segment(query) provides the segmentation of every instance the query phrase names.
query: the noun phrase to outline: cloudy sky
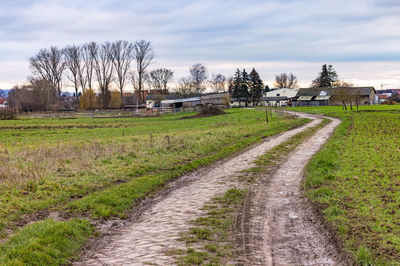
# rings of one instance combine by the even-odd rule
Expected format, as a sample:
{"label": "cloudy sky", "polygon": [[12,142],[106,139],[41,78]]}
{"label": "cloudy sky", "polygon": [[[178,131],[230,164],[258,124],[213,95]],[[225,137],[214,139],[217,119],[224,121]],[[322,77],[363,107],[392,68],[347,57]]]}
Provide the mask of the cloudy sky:
{"label": "cloudy sky", "polygon": [[341,78],[359,85],[372,85],[379,89],[381,84],[388,84],[385,88],[400,88],[400,0],[333,0],[327,1],[313,0],[242,1],[230,0],[187,1],[179,0],[123,0],[119,1],[107,0],[60,0],[56,1],[40,0],[1,0],[0,17],[0,88],[6,89],[18,83],[23,83],[30,74],[28,59],[40,49],[53,45],[61,48],[69,44],[82,44],[88,41],[124,40],[133,41],[143,39],[150,40],[156,51],[156,60],[151,68],[166,67],[174,70],[176,80],[188,74],[189,65],[200,62],[207,66],[210,73],[222,73],[228,76],[233,74],[236,68],[249,68],[256,67],[267,84],[271,84],[275,74],[283,72],[293,72],[298,78],[302,86],[308,86],[318,73],[323,63],[332,64]]}

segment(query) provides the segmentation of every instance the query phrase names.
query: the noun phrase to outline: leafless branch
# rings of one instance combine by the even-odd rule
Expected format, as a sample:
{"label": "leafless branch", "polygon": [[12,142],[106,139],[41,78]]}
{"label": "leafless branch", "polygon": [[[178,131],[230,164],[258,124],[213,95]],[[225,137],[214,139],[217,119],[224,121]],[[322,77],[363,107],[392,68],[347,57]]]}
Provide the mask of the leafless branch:
{"label": "leafless branch", "polygon": [[96,75],[97,80],[100,90],[102,98],[102,102],[103,108],[107,108],[109,101],[110,96],[109,87],[112,80],[113,71],[112,54],[112,46],[110,42],[106,42],[100,45],[97,52],[96,56],[94,58],[94,68]]}
{"label": "leafless branch", "polygon": [[126,83],[127,78],[128,80],[130,66],[133,59],[133,51],[134,45],[126,41],[119,40],[112,44],[113,63],[116,74],[116,82],[120,92],[122,98],[123,93],[123,89]]}
{"label": "leafless branch", "polygon": [[137,41],[134,45],[134,58],[136,63],[136,67],[138,90],[139,97],[141,100],[142,96],[143,84],[145,80],[145,77],[146,71],[148,67],[154,58],[155,54],[154,55],[154,50],[150,42],[143,40],[139,41]]}
{"label": "leafless branch", "polygon": [[168,93],[167,92],[167,86],[169,82],[173,79],[173,71],[169,69],[163,68],[162,68],[151,71],[148,78],[151,85],[155,90],[163,91],[164,94]]}

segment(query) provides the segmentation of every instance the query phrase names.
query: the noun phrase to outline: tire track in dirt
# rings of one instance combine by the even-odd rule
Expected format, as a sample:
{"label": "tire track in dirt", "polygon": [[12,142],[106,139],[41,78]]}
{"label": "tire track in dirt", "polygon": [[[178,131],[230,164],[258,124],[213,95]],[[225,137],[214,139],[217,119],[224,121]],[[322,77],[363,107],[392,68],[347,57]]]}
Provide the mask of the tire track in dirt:
{"label": "tire track in dirt", "polygon": [[170,249],[185,248],[184,243],[178,240],[181,232],[185,232],[192,226],[190,222],[203,214],[203,210],[199,209],[210,199],[234,186],[238,185],[236,175],[242,170],[255,166],[254,161],[266,152],[281,143],[286,141],[298,133],[321,122],[321,119],[314,116],[303,114],[295,114],[300,117],[314,119],[310,123],[269,138],[265,141],[228,160],[217,163],[207,172],[199,170],[187,177],[193,180],[185,186],[176,189],[158,201],[141,215],[138,219],[98,245],[94,250],[89,250],[76,265],[141,265],[146,264],[169,265],[174,264],[174,260],[171,256],[167,256],[165,252]]}
{"label": "tire track in dirt", "polygon": [[310,159],[316,154],[340,122],[340,120],[331,118],[332,122],[315,133],[312,137],[305,141],[286,157],[275,171],[262,177],[250,190],[246,208],[243,213],[244,219],[242,226],[244,241],[245,264],[252,265],[343,265],[348,263],[338,250],[332,238],[321,223],[319,218],[312,209],[311,205],[303,193],[301,185],[305,168]]}

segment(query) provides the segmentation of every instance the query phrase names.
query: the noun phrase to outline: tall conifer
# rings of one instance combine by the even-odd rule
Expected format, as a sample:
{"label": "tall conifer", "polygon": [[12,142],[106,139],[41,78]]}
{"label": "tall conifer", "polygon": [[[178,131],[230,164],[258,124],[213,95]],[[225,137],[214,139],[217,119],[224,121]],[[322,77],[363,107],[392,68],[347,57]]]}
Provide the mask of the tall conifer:
{"label": "tall conifer", "polygon": [[264,86],[262,81],[260,77],[258,72],[253,68],[249,76],[250,82],[250,94],[253,105],[254,106],[255,106],[255,102],[257,102],[260,100]]}

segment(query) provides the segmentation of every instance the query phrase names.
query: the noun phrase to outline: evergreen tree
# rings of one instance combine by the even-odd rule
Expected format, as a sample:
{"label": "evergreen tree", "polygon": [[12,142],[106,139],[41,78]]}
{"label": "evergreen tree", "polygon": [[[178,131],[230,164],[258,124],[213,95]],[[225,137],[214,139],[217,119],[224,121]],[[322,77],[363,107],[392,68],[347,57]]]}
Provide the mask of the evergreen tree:
{"label": "evergreen tree", "polygon": [[263,91],[265,93],[270,91],[271,90],[269,86],[267,85],[266,85]]}
{"label": "evergreen tree", "polygon": [[254,106],[255,106],[255,102],[258,102],[262,95],[262,92],[264,87],[263,82],[260,77],[258,72],[253,68],[249,76],[250,82],[250,94],[253,105]]}
{"label": "evergreen tree", "polygon": [[239,107],[241,102],[240,103],[241,92],[242,76],[241,72],[238,68],[237,71],[235,73],[233,81],[233,89],[231,90],[232,92],[231,94],[232,98],[237,99],[239,102]]}
{"label": "evergreen tree", "polygon": [[243,69],[242,74],[242,85],[241,83],[240,89],[241,97],[245,99],[245,106],[248,106],[248,103],[251,96],[249,89],[251,84],[250,76],[247,73],[245,69]]}
{"label": "evergreen tree", "polygon": [[322,88],[325,87],[331,87],[333,83],[337,81],[338,80],[338,76],[332,65],[327,66],[325,63],[323,66],[322,64],[322,70],[318,77],[312,82],[312,86],[314,87],[318,87]]}

